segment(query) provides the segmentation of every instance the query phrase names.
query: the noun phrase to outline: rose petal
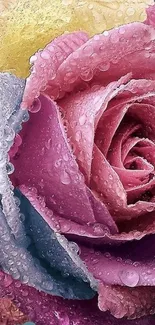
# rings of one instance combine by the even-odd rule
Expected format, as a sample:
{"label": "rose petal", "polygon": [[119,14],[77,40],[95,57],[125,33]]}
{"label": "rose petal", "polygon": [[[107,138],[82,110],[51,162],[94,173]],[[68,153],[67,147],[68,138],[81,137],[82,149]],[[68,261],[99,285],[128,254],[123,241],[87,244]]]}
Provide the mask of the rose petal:
{"label": "rose petal", "polygon": [[121,182],[119,177],[112,167],[101,152],[95,145],[94,148],[94,154],[92,164],[92,178],[91,185],[92,189],[100,193],[101,193],[100,197],[102,201],[106,204],[111,214],[113,215],[114,219],[118,221],[123,220],[127,220],[132,218],[136,218],[141,215],[147,214],[147,212],[153,211],[155,207],[151,202],[139,201],[131,205],[127,205],[127,197],[126,192]]}
{"label": "rose petal", "polygon": [[154,321],[155,316],[150,316],[144,317],[138,320],[129,321],[125,319],[119,321],[108,313],[104,313],[98,310],[96,298],[88,303],[86,301],[80,302],[64,300],[60,298],[48,295],[22,284],[18,281],[13,280],[9,286],[5,287],[4,277],[4,273],[1,273],[0,290],[0,297],[7,297],[11,296],[12,298],[24,313],[33,321],[38,325],[46,324],[47,325],[56,325],[56,323],[65,324],[65,325],[70,322],[74,323],[77,325],[89,325],[97,325],[104,324],[113,325],[152,325]]}
{"label": "rose petal", "polygon": [[[38,97],[40,93],[44,90],[46,90],[46,93],[49,93],[50,86],[50,82],[56,77],[57,71],[63,61],[65,61],[68,56],[88,40],[87,34],[83,32],[73,32],[75,33],[65,34],[60,36],[46,46],[43,50],[38,52],[30,58],[30,63],[33,63],[32,73],[27,79],[25,91],[24,93],[22,106],[27,108],[31,106],[35,97]],[[55,95],[57,91],[55,88]]]}
{"label": "rose petal", "polygon": [[[148,215],[140,216],[140,220],[138,219],[133,219],[129,221],[125,221],[125,226],[123,223],[123,227],[119,227],[123,232],[116,234],[111,235],[107,230],[107,227],[106,227],[100,223],[96,223],[92,226],[93,225],[81,225],[74,222],[70,220],[65,219],[57,215],[50,210],[45,206],[44,199],[37,195],[37,191],[27,188],[24,186],[20,186],[21,191],[28,199],[31,203],[35,209],[51,228],[56,232],[66,234],[70,238],[78,242],[79,240],[85,243],[89,243],[96,245],[107,243],[114,244],[136,240],[140,240],[147,235],[155,233],[155,222],[154,213],[146,213]],[[97,209],[96,213],[101,219],[103,211],[100,206],[99,207],[97,203]],[[94,203],[94,198],[92,198],[92,194],[88,189],[88,193],[91,201],[92,207],[96,204],[96,199]],[[97,213],[99,208],[100,212],[101,216]],[[106,214],[106,218],[110,218]],[[113,232],[114,228],[110,230]]]}
{"label": "rose petal", "polygon": [[[82,69],[95,72],[97,68],[102,72],[96,74],[95,81],[101,82],[101,84],[107,84],[111,81],[115,80],[129,72],[133,73],[134,78],[142,78],[141,71],[144,73],[143,77],[149,77],[154,74],[153,66],[154,58],[154,50],[155,44],[154,40],[155,36],[155,32],[153,28],[144,24],[138,23],[132,23],[118,28],[94,37],[88,41],[82,46],[67,58],[65,62],[60,67],[53,85],[61,85],[61,89],[69,91],[73,90],[75,86],[79,85],[83,79],[82,73]],[[72,67],[72,72],[77,80],[73,83],[70,82],[70,76],[66,77],[66,73],[69,67]],[[132,58],[132,65],[131,62],[131,56]]]}
{"label": "rose petal", "polygon": [[[88,182],[89,183],[90,178],[92,155],[94,139],[94,132],[100,117],[106,109],[109,101],[123,88],[124,84],[128,82],[130,78],[131,74],[127,74],[129,75],[124,76],[117,81],[109,84],[106,88],[102,87],[93,87],[85,91],[79,92],[59,101],[58,103],[63,109],[65,116],[65,121],[67,121],[67,134],[69,139],[70,137],[74,147],[74,153],[77,159],[78,163]],[[106,135],[106,129],[105,132]]]}
{"label": "rose petal", "polygon": [[155,291],[154,287],[142,287],[131,289],[125,287],[113,286],[106,286],[101,283],[99,291],[99,307],[103,312],[108,310],[117,318],[127,317],[133,319],[131,318],[136,318],[153,313],[155,312],[155,306],[154,308],[155,300]]}
{"label": "rose petal", "polygon": [[28,122],[22,135],[22,144],[20,148],[18,159],[13,159],[13,163],[15,167],[15,172],[14,174],[17,180],[16,184],[23,184],[36,187],[41,195],[45,196],[46,203],[53,210],[59,213],[69,219],[80,223],[93,222],[95,221],[93,212],[86,191],[86,187],[84,181],[67,140],[58,109],[55,103],[47,97],[41,95],[40,99],[41,103],[41,110],[36,114],[32,114],[30,118],[30,122]]}
{"label": "rose petal", "polygon": [[109,109],[104,113],[99,122],[98,125],[96,132],[95,142],[96,144],[105,156],[106,157],[111,143],[114,135],[123,118],[128,110],[128,105],[125,104],[123,108],[122,105],[118,105],[116,108],[115,106],[110,109]]}
{"label": "rose petal", "polygon": [[[50,82],[50,96],[57,98],[60,90],[60,97],[62,96],[62,92],[71,91],[77,86],[81,84],[84,79],[87,83],[92,79],[103,84],[107,84],[111,81],[113,81],[130,72],[133,73],[134,78],[142,78],[141,72],[142,70],[144,73],[143,78],[148,77],[149,78],[154,75],[153,65],[154,59],[154,53],[155,42],[154,44],[155,34],[154,29],[142,23],[132,23],[112,30],[103,34],[95,36],[89,40],[72,53],[63,62],[58,69],[55,79]],[[29,86],[29,80],[28,78],[22,105],[24,107],[28,107],[32,104],[34,97]],[[101,72],[96,74],[95,79],[93,77],[97,68]],[[29,102],[28,98],[32,98]],[[131,63],[131,56],[132,58],[132,66]],[[40,76],[38,74],[37,80]]]}
{"label": "rose petal", "polygon": [[147,20],[146,18],[145,23],[154,27],[155,27],[155,5],[151,5],[153,6],[149,6],[146,10],[147,14]]}
{"label": "rose petal", "polygon": [[[53,224],[51,228],[46,221],[47,215],[46,216],[45,221],[41,216],[36,209],[37,204],[37,200],[34,193],[32,191],[31,193],[31,198],[34,205],[32,206],[29,201],[19,190],[14,190],[21,203],[20,206],[21,211],[25,216],[25,220],[24,222],[26,234],[30,237],[32,242],[31,244],[34,248],[36,257],[47,263],[48,271],[57,281],[61,283],[62,289],[65,285],[64,290],[66,290],[66,286],[70,287],[70,295],[77,290],[77,295],[83,299],[91,298],[93,296],[93,292],[90,288],[88,283],[91,282],[92,287],[96,287],[95,281],[91,275],[87,271],[86,267],[82,262],[78,255],[79,246],[75,243],[67,241],[68,240],[57,232],[60,231],[59,219],[55,217],[55,225],[54,222],[54,216],[51,211],[51,221]],[[40,210],[44,216],[44,201],[39,197]],[[25,188],[26,194],[30,194]],[[84,292],[85,297],[82,296]],[[55,231],[54,233],[53,228]]]}
{"label": "rose petal", "polygon": [[[80,246],[80,255],[81,259],[85,262],[89,270],[93,275],[96,279],[101,281],[105,284],[112,285],[117,285],[135,288],[135,287],[148,286],[155,286],[155,259],[152,257],[154,253],[154,249],[151,249],[152,255],[148,252],[146,252],[147,248],[147,244],[153,245],[155,239],[155,235],[151,235],[153,236],[149,238],[142,239],[140,245],[136,242],[132,243],[127,243],[124,248],[122,244],[119,249],[114,247],[103,247],[102,251],[91,249],[87,248],[83,246]],[[144,254],[141,256],[141,250],[144,250]],[[134,250],[132,255],[130,251],[130,249]]]}

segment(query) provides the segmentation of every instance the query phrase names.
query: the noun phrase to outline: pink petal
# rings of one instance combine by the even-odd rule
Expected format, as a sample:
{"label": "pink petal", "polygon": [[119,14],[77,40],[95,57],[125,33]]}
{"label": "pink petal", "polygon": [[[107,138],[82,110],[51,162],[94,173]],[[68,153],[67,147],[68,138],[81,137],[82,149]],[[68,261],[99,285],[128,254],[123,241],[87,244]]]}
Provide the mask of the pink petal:
{"label": "pink petal", "polygon": [[155,131],[155,109],[153,105],[149,105],[141,103],[135,103],[137,104],[133,104],[129,110],[129,115],[130,113],[133,118],[137,119],[143,124],[145,133],[146,133],[146,137],[154,141],[155,139],[155,135],[154,137]]}
{"label": "pink petal", "polygon": [[[37,194],[37,190],[32,188],[28,188],[23,185],[20,188],[21,192],[25,195],[48,224],[52,229],[59,233],[65,234],[70,238],[76,241],[81,240],[86,243],[90,242],[96,245],[106,243],[112,243],[112,244],[135,240],[139,240],[147,235],[151,234],[155,234],[155,225],[154,214],[150,213],[145,216],[141,216],[140,219],[133,219],[130,221],[125,221],[125,225],[122,226],[123,232],[121,233],[117,233],[116,225],[112,225],[112,221],[108,220],[109,217],[106,213],[105,208],[101,209],[100,202],[96,202],[93,198],[89,190],[89,197],[92,203],[92,207],[95,208],[95,217],[97,220],[103,216],[103,210],[106,215],[102,221],[103,225],[100,223],[94,223],[94,225],[82,225],[70,220],[65,219],[63,216],[58,215],[51,210],[47,208],[44,198]],[[105,224],[105,220],[106,220],[112,234],[110,234]]]}
{"label": "pink petal", "polygon": [[[138,22],[119,27],[111,30],[100,35],[96,35],[68,57],[65,62],[63,62],[58,71],[57,76],[53,83],[53,87],[56,85],[65,91],[72,91],[75,87],[80,86],[82,80],[86,80],[88,83],[92,78],[96,83],[107,84],[111,81],[116,80],[127,73],[132,72],[134,77],[138,79],[147,77],[149,78],[154,75],[153,62],[154,64],[155,33],[154,29],[144,24]],[[70,81],[70,75],[67,76],[68,69],[70,69],[75,79],[75,82]],[[90,74],[91,71],[91,78],[88,79],[83,76],[83,70]],[[94,73],[96,73],[95,77],[93,78]]]}
{"label": "pink petal", "polygon": [[[111,325],[152,325],[154,321],[154,316],[152,316],[131,322],[127,320],[118,320],[110,315],[109,313],[105,313],[101,312],[98,308],[96,299],[88,301],[82,301],[64,300],[64,299],[45,294],[23,284],[18,281],[10,279],[10,285],[6,287],[4,282],[5,274],[1,272],[0,277],[1,278],[0,295],[3,297],[10,297],[23,312],[28,315],[29,319],[34,322],[38,325],[57,325],[55,324],[64,325],[69,325],[70,323],[78,325],[102,325],[106,324]],[[100,286],[100,290],[102,293],[99,302],[101,309],[101,301],[103,306],[106,294],[106,302],[108,299],[108,293],[105,288],[103,292]],[[111,292],[109,289],[109,299],[111,296]],[[147,295],[146,292],[144,297]]]}
{"label": "pink petal", "polygon": [[[128,201],[131,202],[135,201],[136,199],[140,199],[140,196],[144,195],[144,200],[145,198],[145,192],[146,194],[148,190],[149,191],[150,191],[154,190],[155,186],[155,177],[153,174],[154,177],[150,181],[145,184],[139,184],[139,186],[136,186],[130,189],[127,189],[127,191]],[[153,211],[155,208],[155,204],[151,202],[151,199],[150,202],[150,206],[147,208]],[[147,198],[147,194],[146,195],[146,200]]]}
{"label": "pink petal", "polygon": [[68,138],[71,138],[71,141],[74,147],[74,153],[77,159],[78,163],[89,184],[91,168],[92,154],[94,139],[94,130],[97,125],[99,119],[107,107],[108,103],[125,85],[124,84],[130,79],[130,74],[121,78],[116,82],[110,83],[106,88],[102,87],[93,87],[85,91],[79,92],[75,95],[74,93],[58,102],[59,106],[62,107],[65,115],[65,122],[67,122],[67,132]]}
{"label": "pink petal", "polygon": [[[140,157],[136,157],[138,158],[133,158],[131,163],[136,163],[137,167],[137,169],[135,170],[130,169],[113,167],[116,172],[118,175],[123,185],[126,190],[136,187],[136,186],[148,183],[149,179],[149,175],[154,171],[154,167],[145,161]],[[142,169],[138,168],[141,167],[142,167]]]}
{"label": "pink petal", "polygon": [[125,166],[123,166],[122,157],[122,145],[128,137],[141,128],[141,125],[139,124],[135,125],[133,122],[133,124],[125,125],[119,131],[113,138],[110,149],[108,153],[108,160],[112,166],[117,166],[115,167],[121,168]]}
{"label": "pink petal", "polygon": [[146,9],[147,14],[147,18],[145,22],[145,23],[154,27],[155,27],[155,5],[151,5],[153,6],[148,6],[150,7]]}
{"label": "pink petal", "polygon": [[105,311],[109,310],[113,315],[117,318],[127,317],[132,319],[142,317],[140,316],[151,314],[155,312],[155,307],[154,309],[155,301],[155,291],[154,287],[147,287],[129,288],[117,286],[106,286],[101,283],[100,285],[98,302],[100,310]]}
{"label": "pink petal", "polygon": [[58,109],[55,103],[48,97],[40,96],[41,108],[37,114],[32,114],[29,121],[25,124],[25,128],[22,133],[22,144],[18,153],[18,156],[13,159],[15,170],[14,176],[18,185],[23,184],[36,187],[41,195],[45,196],[47,205],[53,210],[61,214],[67,218],[79,223],[94,222],[95,220],[86,190],[86,187],[82,176],[79,171],[78,166],[72,153],[65,134]]}
{"label": "pink petal", "polygon": [[[26,86],[23,98],[22,107],[29,107],[32,105],[34,98],[39,96],[40,92],[46,90],[46,93],[48,93],[48,88],[51,81],[55,79],[57,71],[60,66],[72,52],[73,52],[88,40],[87,34],[83,32],[73,32],[75,33],[65,34],[60,36],[46,46],[43,50],[39,51],[30,59],[30,63],[33,63],[33,66],[31,74],[27,79]],[[57,94],[57,87],[53,91],[56,97]]]}
{"label": "pink petal", "polygon": [[91,188],[102,194],[101,195],[100,198],[106,205],[113,216],[115,220],[119,221],[122,220],[129,220],[132,218],[138,218],[138,216],[147,214],[147,212],[153,211],[155,207],[151,202],[139,201],[131,205],[127,205],[127,199],[126,192],[121,182],[119,177],[112,167],[98,148],[94,145],[94,155],[92,163],[92,175]]}
{"label": "pink petal", "polygon": [[[87,189],[88,193],[95,216],[97,220],[93,225],[85,224],[83,225],[67,219],[63,216],[58,215],[46,206],[45,199],[38,194],[36,189],[26,187],[25,185],[21,185],[20,188],[21,191],[27,198],[52,229],[56,232],[65,234],[70,235],[78,235],[79,238],[84,237],[90,237],[94,238],[103,237],[103,238],[110,235],[110,231],[113,234],[117,233],[118,231],[117,227],[105,206],[94,196],[89,189]],[[99,223],[99,219],[100,221],[102,223]]]}
{"label": "pink petal", "polygon": [[135,263],[134,259],[130,261],[126,256],[126,255],[122,257],[122,253],[120,248],[120,253],[119,257],[114,254],[107,252],[101,252],[97,250],[90,249],[83,246],[80,246],[81,249],[80,256],[87,266],[88,270],[92,273],[95,278],[101,281],[106,285],[117,285],[135,288],[136,287],[145,286],[145,288],[148,286],[154,286],[155,282],[155,260],[149,261],[141,261],[139,256]]}
{"label": "pink petal", "polygon": [[[55,63],[56,56],[54,57],[51,77],[50,75],[51,69],[50,65],[51,61],[47,59],[47,64],[43,62],[43,67],[41,67],[39,58],[37,67],[39,67],[36,73],[34,69],[30,77],[28,78],[23,99],[22,107],[30,107],[35,97],[39,95],[40,88],[38,80],[43,80],[44,85],[42,90],[54,98],[62,97],[66,91],[69,92],[78,87],[84,83],[89,83],[93,78],[93,81],[104,85],[119,78],[127,73],[132,72],[134,78],[150,78],[154,76],[153,63],[154,65],[155,32],[153,28],[141,23],[131,23],[111,30],[100,35],[95,36],[86,42],[87,38],[85,35],[80,36],[80,43],[82,38],[83,45],[78,43],[76,51],[74,47],[70,52],[71,54],[65,52],[65,58],[63,55],[63,47],[60,51],[61,57],[59,64]],[[61,44],[61,39],[56,40],[56,47],[58,40]],[[70,35],[64,36],[68,39]],[[49,85],[47,90],[47,80]],[[32,89],[36,89],[33,94]],[[43,72],[45,67],[46,73]],[[53,42],[52,44],[52,51],[53,49]]]}

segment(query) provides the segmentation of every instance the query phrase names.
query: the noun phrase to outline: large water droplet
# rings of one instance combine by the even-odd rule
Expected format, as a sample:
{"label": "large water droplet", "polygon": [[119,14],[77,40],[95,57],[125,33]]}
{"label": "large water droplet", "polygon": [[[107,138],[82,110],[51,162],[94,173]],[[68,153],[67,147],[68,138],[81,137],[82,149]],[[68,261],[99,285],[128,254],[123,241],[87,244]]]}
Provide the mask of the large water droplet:
{"label": "large water droplet", "polygon": [[50,148],[52,144],[52,139],[48,139],[45,143],[45,147],[48,149],[50,149]]}
{"label": "large water droplet", "polygon": [[75,134],[75,139],[78,143],[81,139],[81,131],[77,131]]}
{"label": "large water droplet", "polygon": [[66,313],[54,311],[56,312],[54,313],[57,319],[57,323],[60,325],[70,325],[70,323],[68,315]]}
{"label": "large water droplet", "polygon": [[4,134],[6,141],[12,141],[13,140],[15,136],[15,132],[11,127],[7,126],[6,125],[4,132]]}
{"label": "large water droplet", "polygon": [[59,160],[55,161],[55,164],[54,164],[56,168],[60,167],[62,163],[62,159],[57,159]]}
{"label": "large water droplet", "polygon": [[63,157],[64,161],[66,161],[66,163],[69,159],[68,154],[64,154]]}
{"label": "large water droplet", "polygon": [[29,109],[30,112],[33,113],[37,113],[41,108],[41,103],[39,99],[40,98],[36,98],[33,103],[31,107]]}
{"label": "large water droplet", "polygon": [[119,274],[119,276],[123,284],[129,287],[134,287],[138,284],[139,280],[139,274],[135,271],[134,270],[130,271],[122,270],[124,271],[120,271]]}
{"label": "large water droplet", "polygon": [[9,162],[9,164],[8,162],[6,167],[7,171],[8,176],[9,175],[13,173],[14,172],[14,168],[13,164]]}
{"label": "large water droplet", "polygon": [[110,67],[110,63],[108,62],[106,63],[100,64],[98,68],[100,69],[98,70],[104,71],[108,71]]}
{"label": "large water droplet", "polygon": [[80,252],[79,251],[79,246],[74,242],[70,242],[69,245],[70,249],[76,253]]}
{"label": "large water droplet", "polygon": [[60,177],[61,183],[65,185],[71,184],[70,183],[71,180],[69,174],[65,171],[64,170]]}
{"label": "large water droplet", "polygon": [[86,114],[85,116],[84,114],[79,117],[79,122],[82,127],[85,123],[86,121]]}

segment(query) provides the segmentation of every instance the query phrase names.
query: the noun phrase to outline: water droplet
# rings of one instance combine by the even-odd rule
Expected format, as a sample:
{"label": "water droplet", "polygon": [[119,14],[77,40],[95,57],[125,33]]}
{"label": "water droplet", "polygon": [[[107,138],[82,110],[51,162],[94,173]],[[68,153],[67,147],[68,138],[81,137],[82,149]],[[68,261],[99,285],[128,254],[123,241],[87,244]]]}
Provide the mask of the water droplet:
{"label": "water droplet", "polygon": [[57,145],[57,152],[60,153],[62,147],[60,143]]}
{"label": "water droplet", "polygon": [[59,160],[55,161],[55,164],[54,164],[56,168],[60,167],[62,163],[62,159],[57,159]]}
{"label": "water droplet", "polygon": [[109,34],[109,32],[108,31],[104,31],[103,34],[104,36],[108,36]]}
{"label": "water droplet", "polygon": [[23,275],[22,278],[22,282],[26,284],[27,283],[29,282],[29,277],[27,275]]}
{"label": "water droplet", "polygon": [[74,242],[70,242],[69,245],[70,249],[76,253],[80,252],[79,251],[79,246]]}
{"label": "water droplet", "polygon": [[65,171],[61,174],[60,179],[62,184],[66,185],[70,184],[71,180],[69,174]]}
{"label": "water droplet", "polygon": [[130,6],[126,11],[127,15],[129,16],[133,16],[135,13],[135,9],[134,8]]}
{"label": "water droplet", "polygon": [[69,159],[68,154],[64,154],[63,157],[63,159],[67,162]]}
{"label": "water droplet", "polygon": [[86,115],[81,115],[79,119],[79,122],[82,127],[85,123],[86,121]]}
{"label": "water droplet", "polygon": [[30,112],[33,113],[37,113],[41,108],[41,103],[39,99],[40,98],[36,98],[33,103],[31,107],[29,109]]}
{"label": "water droplet", "polygon": [[45,147],[48,149],[50,149],[50,148],[52,144],[52,139],[48,139],[45,143]]}
{"label": "water droplet", "polygon": [[75,134],[75,139],[78,143],[81,139],[81,131],[77,131]]}
{"label": "water droplet", "polygon": [[29,115],[28,110],[25,110],[24,114],[23,115],[22,120],[23,122],[27,122],[29,119]]}
{"label": "water droplet", "polygon": [[104,71],[108,71],[110,67],[110,63],[108,61],[107,63],[103,63],[98,66],[99,70]]}
{"label": "water droplet", "polygon": [[152,212],[155,208],[155,205],[152,204],[148,206],[147,205],[146,209],[148,212]]}
{"label": "water droplet", "polygon": [[93,228],[96,235],[103,235],[104,232],[100,224],[97,223],[93,225]]}
{"label": "water droplet", "polygon": [[48,281],[44,281],[42,284],[42,288],[45,290],[51,291],[53,288],[53,283]]}
{"label": "water droplet", "polygon": [[129,287],[134,287],[138,284],[139,280],[139,275],[136,271],[132,270],[134,271],[128,271],[124,270],[119,272],[119,276],[123,284]]}
{"label": "water droplet", "polygon": [[13,140],[15,136],[15,132],[11,127],[7,126],[6,125],[4,132],[4,134],[6,141],[12,141]]}
{"label": "water droplet", "polygon": [[11,277],[12,276],[6,275],[5,274],[4,282],[3,282],[5,287],[8,287],[12,284],[13,280]]}
{"label": "water droplet", "polygon": [[42,58],[46,60],[49,60],[51,58],[50,53],[49,51],[45,50],[43,51],[42,51],[40,55],[41,57]]}
{"label": "water droplet", "polygon": [[29,59],[30,64],[32,64],[37,60],[37,56],[36,55],[32,55],[34,56],[30,57],[30,61]]}
{"label": "water droplet", "polygon": [[7,163],[6,167],[8,175],[12,174],[14,172],[14,168],[13,164],[9,162],[10,163]]}
{"label": "water droplet", "polygon": [[68,315],[66,313],[60,312],[55,311],[54,313],[57,319],[57,323],[60,325],[70,325],[70,323]]}

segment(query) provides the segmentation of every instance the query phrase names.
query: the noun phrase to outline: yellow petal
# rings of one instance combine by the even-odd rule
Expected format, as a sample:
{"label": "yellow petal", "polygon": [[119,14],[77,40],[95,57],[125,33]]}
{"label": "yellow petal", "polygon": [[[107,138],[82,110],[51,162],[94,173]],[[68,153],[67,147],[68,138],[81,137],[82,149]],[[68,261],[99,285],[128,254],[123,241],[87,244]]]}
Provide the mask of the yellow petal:
{"label": "yellow petal", "polygon": [[149,5],[153,4],[154,0],[0,0],[0,70],[14,72],[17,76],[26,77],[29,73],[29,57],[40,48],[42,48],[52,39],[66,31],[85,30],[91,35],[95,34],[122,24],[134,21],[144,21],[146,17],[145,8]]}

